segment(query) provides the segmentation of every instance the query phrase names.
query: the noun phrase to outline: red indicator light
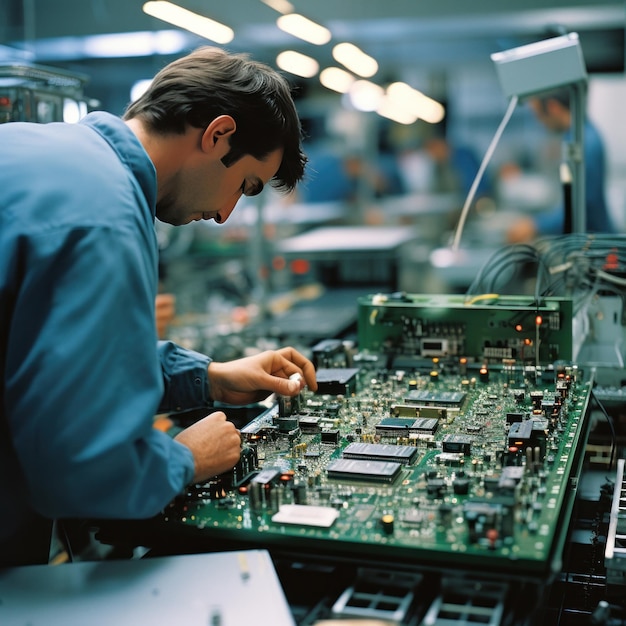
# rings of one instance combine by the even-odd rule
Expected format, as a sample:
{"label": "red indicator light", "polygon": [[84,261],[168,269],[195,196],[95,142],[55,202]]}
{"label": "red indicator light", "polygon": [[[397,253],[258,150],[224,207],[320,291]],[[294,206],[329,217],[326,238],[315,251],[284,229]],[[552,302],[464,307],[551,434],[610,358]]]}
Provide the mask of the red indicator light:
{"label": "red indicator light", "polygon": [[302,275],[308,273],[310,269],[310,265],[308,261],[303,259],[297,259],[292,261],[291,265],[291,269],[294,274]]}

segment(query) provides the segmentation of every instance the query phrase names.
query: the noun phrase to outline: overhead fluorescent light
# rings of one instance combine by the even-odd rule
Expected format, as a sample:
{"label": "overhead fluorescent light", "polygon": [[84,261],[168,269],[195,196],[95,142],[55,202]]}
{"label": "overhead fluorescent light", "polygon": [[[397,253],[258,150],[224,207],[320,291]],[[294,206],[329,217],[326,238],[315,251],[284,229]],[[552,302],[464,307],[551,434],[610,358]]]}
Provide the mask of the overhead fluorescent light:
{"label": "overhead fluorescent light", "polygon": [[306,78],[310,78],[316,75],[319,69],[319,65],[317,61],[311,57],[292,50],[282,51],[278,56],[276,60],[278,67],[293,74]]}
{"label": "overhead fluorescent light", "polygon": [[221,44],[229,43],[234,37],[234,31],[230,28],[216,21],[193,12],[165,0],[147,1],[143,6],[143,11],[147,14]]}
{"label": "overhead fluorescent light", "polygon": [[271,8],[282,14],[292,13],[295,10],[292,4],[286,0],[260,0],[264,3]]}
{"label": "overhead fluorescent light", "polygon": [[277,25],[281,30],[310,43],[317,45],[323,45],[329,42],[332,36],[330,31],[326,28],[299,14],[293,13],[281,16],[277,20]]}
{"label": "overhead fluorescent light", "polygon": [[359,49],[356,45],[347,42],[338,44],[333,47],[332,54],[334,58],[348,69],[361,77],[368,78],[374,75],[378,70],[378,64],[376,60]]}
{"label": "overhead fluorescent light", "polygon": [[351,102],[355,109],[362,111],[376,111],[380,105],[384,96],[384,92],[383,88],[370,81],[364,80],[358,80],[352,84],[348,93]]}
{"label": "overhead fluorescent light", "polygon": [[185,35],[179,31],[172,30],[164,31],[146,31],[95,35],[86,37],[82,40],[84,56],[96,58],[107,58],[148,56],[154,54],[170,54],[179,52],[186,45]]}
{"label": "overhead fluorescent light", "polygon": [[389,98],[394,101],[413,112],[417,117],[429,123],[436,124],[443,120],[445,116],[445,108],[438,102],[403,82],[397,82],[390,84],[387,88],[386,93]]}
{"label": "overhead fluorescent light", "polygon": [[345,70],[335,67],[330,67],[323,70],[320,74],[320,81],[323,86],[339,93],[347,93],[352,85],[356,80],[354,76]]}
{"label": "overhead fluorescent light", "polygon": [[148,79],[141,79],[137,81],[131,86],[130,95],[131,102],[135,101],[145,93],[152,83],[152,78]]}
{"label": "overhead fluorescent light", "polygon": [[386,95],[381,101],[376,111],[380,115],[398,123],[409,125],[417,121],[418,117],[414,112],[403,103],[395,100]]}

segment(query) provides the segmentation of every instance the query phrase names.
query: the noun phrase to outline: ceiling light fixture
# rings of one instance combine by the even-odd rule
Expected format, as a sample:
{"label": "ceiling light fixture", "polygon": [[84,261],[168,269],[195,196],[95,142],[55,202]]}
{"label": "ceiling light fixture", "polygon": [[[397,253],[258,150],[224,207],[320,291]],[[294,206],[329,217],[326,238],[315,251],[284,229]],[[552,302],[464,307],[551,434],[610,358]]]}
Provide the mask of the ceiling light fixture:
{"label": "ceiling light fixture", "polygon": [[323,70],[320,74],[320,81],[323,86],[339,93],[347,93],[352,85],[356,80],[354,76],[345,70],[335,67],[330,67]]}
{"label": "ceiling light fixture", "polygon": [[417,117],[429,123],[436,124],[443,120],[445,113],[445,108],[437,101],[427,96],[403,82],[396,82],[389,85],[386,92],[388,97],[414,113]]}
{"label": "ceiling light fixture", "polygon": [[378,114],[391,120],[401,124],[408,125],[412,124],[417,121],[418,117],[416,114],[402,103],[395,100],[386,95],[382,100],[376,110]]}
{"label": "ceiling light fixture", "polygon": [[319,69],[319,65],[317,61],[311,57],[292,50],[282,51],[277,57],[276,60],[278,67],[293,74],[306,78],[310,78],[316,75]]}
{"label": "ceiling light fixture", "polygon": [[330,31],[326,28],[299,14],[293,13],[280,16],[277,20],[277,25],[281,30],[310,43],[317,45],[323,45],[329,42],[332,36]]}
{"label": "ceiling light fixture", "polygon": [[348,69],[362,77],[368,78],[374,75],[378,70],[378,64],[376,60],[359,49],[356,45],[349,43],[340,43],[333,47],[332,54],[334,58]]}
{"label": "ceiling light fixture", "polygon": [[143,6],[143,11],[147,14],[184,29],[221,44],[229,43],[234,37],[234,32],[231,28],[211,19],[190,11],[170,2],[163,0],[146,2]]}
{"label": "ceiling light fixture", "polygon": [[384,97],[384,92],[383,88],[370,81],[364,80],[358,80],[351,85],[348,94],[351,102],[355,109],[362,111],[376,111],[380,105]]}
{"label": "ceiling light fixture", "polygon": [[260,0],[265,4],[271,8],[282,14],[292,13],[295,10],[292,4],[286,0]]}

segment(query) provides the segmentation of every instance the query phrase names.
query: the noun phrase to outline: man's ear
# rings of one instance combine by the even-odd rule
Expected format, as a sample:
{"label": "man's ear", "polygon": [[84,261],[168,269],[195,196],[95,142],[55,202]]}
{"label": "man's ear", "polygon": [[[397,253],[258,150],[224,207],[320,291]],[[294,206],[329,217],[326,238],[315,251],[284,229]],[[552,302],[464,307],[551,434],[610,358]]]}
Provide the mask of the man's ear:
{"label": "man's ear", "polygon": [[207,152],[217,150],[220,158],[229,152],[230,148],[230,144],[229,137],[236,131],[236,124],[234,119],[229,115],[221,115],[216,118],[210,123],[202,134],[201,143],[202,152]]}

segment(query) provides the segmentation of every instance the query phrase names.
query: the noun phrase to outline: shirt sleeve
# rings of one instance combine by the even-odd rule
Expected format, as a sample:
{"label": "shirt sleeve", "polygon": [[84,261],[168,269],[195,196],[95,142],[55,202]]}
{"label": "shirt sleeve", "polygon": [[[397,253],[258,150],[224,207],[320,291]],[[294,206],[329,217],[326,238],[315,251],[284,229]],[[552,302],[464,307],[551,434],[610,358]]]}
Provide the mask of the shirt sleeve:
{"label": "shirt sleeve", "polygon": [[164,387],[164,393],[159,408],[159,413],[178,411],[195,408],[211,407],[211,400],[209,394],[208,366],[212,359],[203,354],[183,348],[170,341],[160,341],[158,347],[159,356],[163,373]]}
{"label": "shirt sleeve", "polygon": [[191,450],[151,426],[164,391],[154,318],[154,296],[156,289],[156,252],[145,238],[150,234],[144,225],[96,226],[48,229],[22,242],[17,259],[23,275],[15,305],[6,368],[6,406],[15,449],[25,474],[30,500],[42,515],[55,517],[145,518],[156,514],[193,478],[194,464]]}

